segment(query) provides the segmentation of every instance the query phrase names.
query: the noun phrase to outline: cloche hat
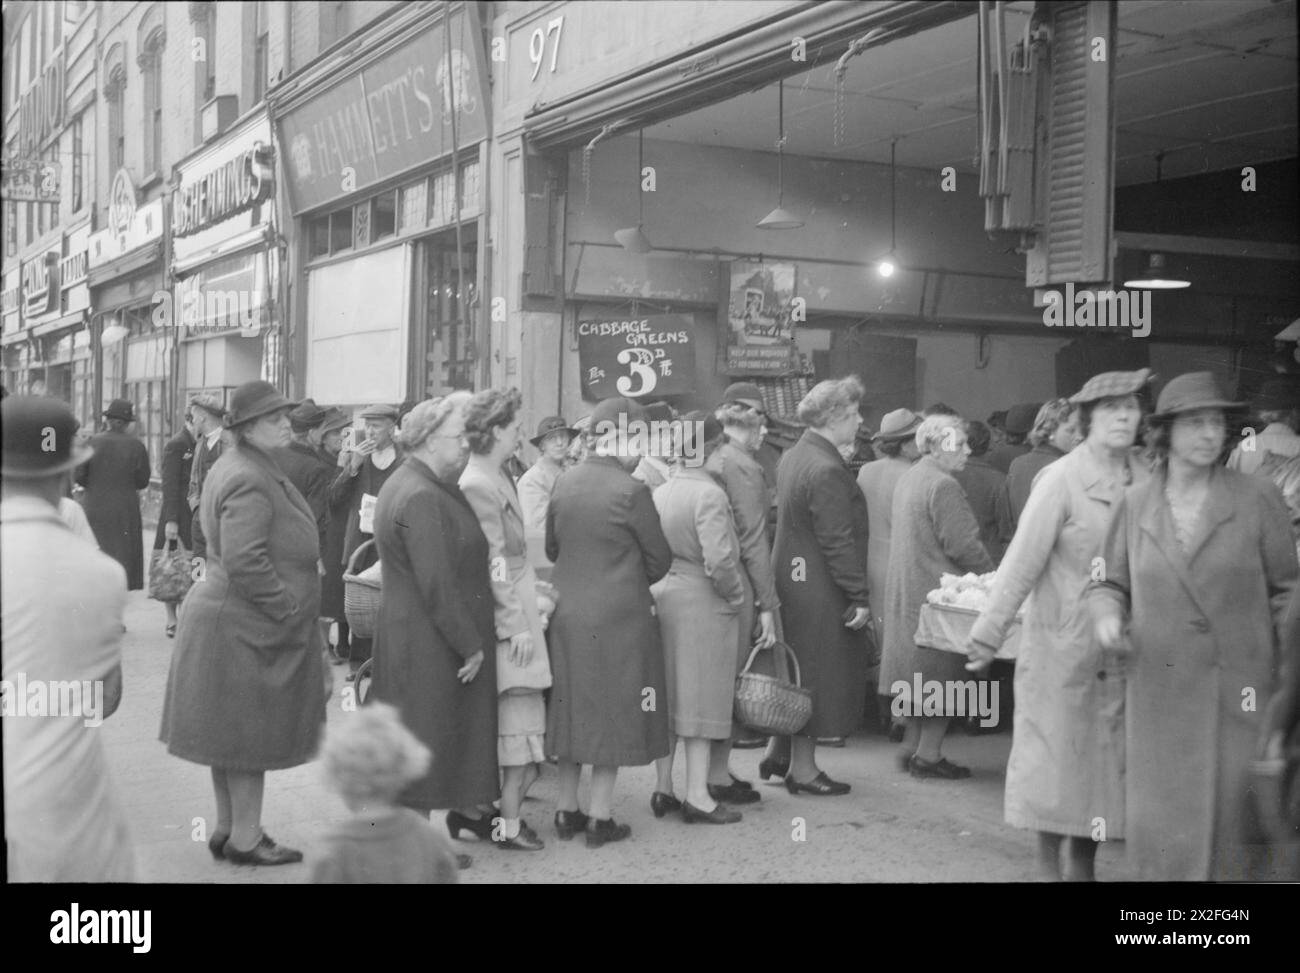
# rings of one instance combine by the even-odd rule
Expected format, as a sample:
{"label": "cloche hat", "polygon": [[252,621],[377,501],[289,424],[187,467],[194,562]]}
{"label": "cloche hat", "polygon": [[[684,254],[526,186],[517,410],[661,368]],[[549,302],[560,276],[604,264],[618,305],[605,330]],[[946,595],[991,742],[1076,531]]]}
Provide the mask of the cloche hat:
{"label": "cloche hat", "polygon": [[90,446],[76,441],[78,423],[68,406],[52,397],[8,395],[0,405],[0,417],[3,427],[3,447],[1,473],[6,477],[33,479],[51,476],[75,468],[91,458],[93,450]]}

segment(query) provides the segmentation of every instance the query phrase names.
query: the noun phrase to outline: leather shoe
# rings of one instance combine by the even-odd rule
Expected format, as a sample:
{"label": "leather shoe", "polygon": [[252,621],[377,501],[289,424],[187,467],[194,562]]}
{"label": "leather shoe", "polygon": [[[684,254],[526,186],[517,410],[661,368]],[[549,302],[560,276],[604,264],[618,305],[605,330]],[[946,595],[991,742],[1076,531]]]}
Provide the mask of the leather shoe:
{"label": "leather shoe", "polygon": [[707,793],[716,801],[732,804],[747,804],[757,802],[762,799],[756,790],[743,788],[735,784],[729,785],[707,785]]}
{"label": "leather shoe", "polygon": [[767,737],[758,736],[752,737],[743,737],[735,740],[732,744],[732,749],[757,749],[766,746],[767,741]]}
{"label": "leather shoe", "polygon": [[918,756],[913,756],[910,765],[910,771],[913,776],[919,778],[934,778],[954,780],[968,778],[972,775],[969,768],[951,763],[943,758],[935,762],[926,761]]}
{"label": "leather shoe", "polygon": [[716,805],[712,811],[708,812],[703,811],[688,802],[684,802],[682,806],[682,815],[685,823],[732,824],[741,821],[743,816],[740,812],[732,810],[721,804]]}
{"label": "leather shoe", "polygon": [[545,846],[541,840],[526,823],[521,822],[519,832],[514,838],[504,839],[495,843],[504,848],[523,851],[541,851]]}
{"label": "leather shoe", "polygon": [[904,772],[909,772],[911,768],[911,764],[914,754],[904,749],[898,753],[898,765],[900,770]]}
{"label": "leather shoe", "polygon": [[578,810],[572,811],[557,811],[554,820],[554,824],[559,840],[569,841],[577,834],[585,831],[590,821],[588,815]]}
{"label": "leather shoe", "polygon": [[615,823],[612,818],[603,820],[591,819],[586,827],[586,844],[588,848],[600,848],[604,843],[620,841],[630,837],[631,829],[628,825]]}
{"label": "leather shoe", "polygon": [[[214,832],[208,843],[209,850],[215,860],[225,860],[224,847],[230,836],[230,832]],[[276,846],[272,838],[263,832],[258,846],[270,848]]]}
{"label": "leather shoe", "polygon": [[754,790],[753,785],[749,782],[739,778],[729,771],[729,775],[731,782],[731,786],[744,790]]}
{"label": "leather shoe", "polygon": [[680,810],[682,806],[682,802],[673,795],[657,791],[652,794],[650,805],[655,818],[661,818],[670,812]]}
{"label": "leather shoe", "polygon": [[251,851],[241,851],[233,847],[228,840],[223,848],[223,854],[226,860],[242,865],[272,866],[301,862],[304,858],[300,851],[261,840]]}
{"label": "leather shoe", "polygon": [[465,854],[456,854],[457,866],[458,870],[465,870],[470,868],[473,860],[471,855]]}
{"label": "leather shoe", "polygon": [[845,737],[818,737],[816,740],[816,745],[837,748],[842,748],[846,746],[846,741]]}
{"label": "leather shoe", "polygon": [[851,789],[850,785],[832,780],[822,771],[812,780],[805,783],[798,782],[789,774],[785,779],[785,784],[790,794],[796,795],[802,792],[817,796],[837,796],[849,793]]}
{"label": "leather shoe", "polygon": [[778,761],[774,758],[766,757],[759,764],[758,771],[760,778],[765,781],[774,776],[783,778],[787,776],[789,772],[789,764],[788,760],[783,762]]}

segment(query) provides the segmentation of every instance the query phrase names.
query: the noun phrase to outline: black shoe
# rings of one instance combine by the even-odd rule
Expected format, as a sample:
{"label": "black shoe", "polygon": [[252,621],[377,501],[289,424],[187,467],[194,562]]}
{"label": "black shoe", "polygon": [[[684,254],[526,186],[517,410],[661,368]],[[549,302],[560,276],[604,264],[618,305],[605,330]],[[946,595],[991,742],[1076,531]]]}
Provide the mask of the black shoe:
{"label": "black shoe", "polygon": [[909,772],[911,768],[911,764],[914,754],[904,749],[899,752],[898,757],[898,765],[900,770],[904,772]]}
{"label": "black shoe", "polygon": [[797,782],[790,774],[786,776],[785,783],[788,790],[793,796],[803,792],[818,796],[837,796],[849,793],[851,789],[850,785],[832,780],[823,772],[819,772],[817,776],[811,781],[804,783]]}
{"label": "black shoe", "polygon": [[[229,832],[215,832],[209,840],[208,845],[209,850],[215,860],[224,860],[224,847],[230,836]],[[259,846],[268,848],[275,847],[275,842],[263,831]]]}
{"label": "black shoe", "polygon": [[555,816],[554,823],[557,834],[560,840],[569,841],[578,833],[585,831],[590,820],[588,816],[579,810],[572,811],[558,811]]}
{"label": "black shoe", "polygon": [[735,784],[722,786],[718,785],[707,785],[707,793],[716,801],[732,804],[748,804],[760,801],[761,797],[757,791],[740,787]]}
{"label": "black shoe", "polygon": [[767,742],[767,737],[755,736],[753,737],[743,737],[734,741],[732,745],[732,749],[758,749],[766,746]]}
{"label": "black shoe", "polygon": [[903,741],[905,735],[906,729],[905,725],[901,724],[895,724],[890,729],[888,735],[890,742],[899,743]]}
{"label": "black shoe", "polygon": [[301,862],[304,858],[300,851],[283,846],[276,845],[264,836],[251,851],[241,851],[235,848],[227,841],[223,849],[224,858],[234,864],[266,866],[281,865]]}
{"label": "black shoe", "polygon": [[729,809],[724,804],[718,804],[710,813],[700,810],[688,802],[684,802],[682,808],[683,819],[686,823],[731,824],[741,821],[743,816],[740,812]]}
{"label": "black shoe", "polygon": [[597,848],[608,842],[615,842],[623,840],[629,837],[631,833],[631,827],[625,824],[617,824],[612,818],[601,820],[591,819],[586,828],[586,845],[590,848]]}
{"label": "black shoe", "polygon": [[779,762],[775,758],[765,757],[759,764],[758,771],[760,778],[765,781],[774,776],[781,778],[786,777],[789,773],[789,761]]}
{"label": "black shoe", "polygon": [[816,745],[837,748],[842,748],[846,746],[846,741],[845,737],[818,737],[816,740]]}
{"label": "black shoe", "polygon": [[655,818],[662,818],[667,814],[681,809],[682,802],[673,795],[657,791],[652,794],[650,805]]}
{"label": "black shoe", "polygon": [[493,819],[487,815],[474,819],[453,810],[447,813],[446,824],[449,833],[453,839],[459,840],[461,830],[466,830],[472,833],[480,840],[491,840],[493,825]]}
{"label": "black shoe", "polygon": [[458,870],[465,870],[470,868],[473,860],[471,855],[465,854],[457,854],[456,857]]}
{"label": "black shoe", "polygon": [[546,846],[525,822],[521,822],[519,833],[513,838],[500,840],[495,843],[504,848],[523,851],[540,851]]}
{"label": "black shoe", "polygon": [[733,787],[744,790],[752,790],[754,789],[751,783],[736,777],[733,773],[729,772],[729,776]]}
{"label": "black shoe", "polygon": [[926,761],[918,756],[913,756],[910,766],[911,775],[918,778],[934,778],[954,780],[969,778],[972,774],[969,768],[951,763],[943,758],[935,762]]}

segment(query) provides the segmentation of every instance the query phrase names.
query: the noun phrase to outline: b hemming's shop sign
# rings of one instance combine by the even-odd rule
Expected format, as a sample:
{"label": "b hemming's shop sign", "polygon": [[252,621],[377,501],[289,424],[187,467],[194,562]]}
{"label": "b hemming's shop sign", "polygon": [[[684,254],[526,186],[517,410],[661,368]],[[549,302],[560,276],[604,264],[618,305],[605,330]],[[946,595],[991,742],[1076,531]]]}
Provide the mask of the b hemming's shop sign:
{"label": "b hemming's shop sign", "polygon": [[579,320],[577,325],[583,398],[595,401],[614,396],[657,398],[691,391],[694,380],[695,360],[695,322],[691,315],[669,314],[634,318]]}

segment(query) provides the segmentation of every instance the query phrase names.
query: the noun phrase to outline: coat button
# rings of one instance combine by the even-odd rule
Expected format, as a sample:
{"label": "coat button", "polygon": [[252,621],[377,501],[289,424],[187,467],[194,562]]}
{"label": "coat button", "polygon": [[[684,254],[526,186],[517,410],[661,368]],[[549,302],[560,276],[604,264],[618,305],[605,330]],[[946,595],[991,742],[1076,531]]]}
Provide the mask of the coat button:
{"label": "coat button", "polygon": [[1207,620],[1203,618],[1197,618],[1192,623],[1193,628],[1200,632],[1208,632],[1209,628],[1209,624]]}
{"label": "coat button", "polygon": [[1107,676],[1105,671],[1100,671],[1097,675],[1098,680],[1102,681],[1106,680]]}

